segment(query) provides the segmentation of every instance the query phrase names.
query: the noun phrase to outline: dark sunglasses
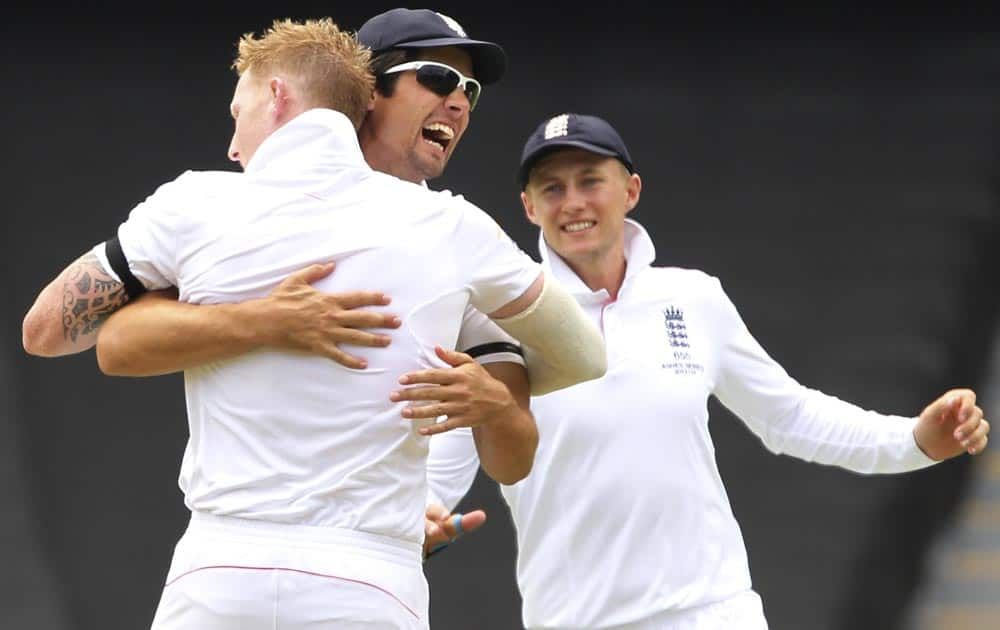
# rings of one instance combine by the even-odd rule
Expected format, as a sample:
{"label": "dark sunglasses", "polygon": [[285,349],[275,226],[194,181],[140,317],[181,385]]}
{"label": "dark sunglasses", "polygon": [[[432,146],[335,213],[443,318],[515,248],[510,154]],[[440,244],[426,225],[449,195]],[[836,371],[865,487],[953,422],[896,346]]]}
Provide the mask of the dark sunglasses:
{"label": "dark sunglasses", "polygon": [[388,74],[412,70],[416,71],[416,78],[419,83],[441,97],[449,95],[457,88],[461,88],[469,101],[470,111],[475,109],[481,93],[481,85],[477,80],[466,76],[450,66],[442,63],[431,61],[414,61],[392,66],[382,74]]}

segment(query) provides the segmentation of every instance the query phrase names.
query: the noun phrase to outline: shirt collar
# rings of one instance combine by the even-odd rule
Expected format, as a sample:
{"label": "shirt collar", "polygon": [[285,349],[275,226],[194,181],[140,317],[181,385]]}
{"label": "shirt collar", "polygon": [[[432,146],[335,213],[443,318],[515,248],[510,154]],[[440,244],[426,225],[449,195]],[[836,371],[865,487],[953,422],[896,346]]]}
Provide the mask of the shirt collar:
{"label": "shirt collar", "polygon": [[[623,288],[637,274],[643,269],[651,265],[655,259],[655,247],[646,230],[637,222],[631,219],[625,219],[624,235],[625,243],[626,270]],[[557,281],[575,296],[590,295],[605,301],[610,297],[606,290],[593,291],[576,275],[563,258],[550,248],[540,231],[539,238],[539,249],[543,266]]]}
{"label": "shirt collar", "polygon": [[344,114],[330,109],[318,108],[303,112],[271,134],[263,141],[247,165],[245,172],[250,174],[273,169],[313,169],[324,166],[347,166],[369,168],[362,153],[354,126]]}

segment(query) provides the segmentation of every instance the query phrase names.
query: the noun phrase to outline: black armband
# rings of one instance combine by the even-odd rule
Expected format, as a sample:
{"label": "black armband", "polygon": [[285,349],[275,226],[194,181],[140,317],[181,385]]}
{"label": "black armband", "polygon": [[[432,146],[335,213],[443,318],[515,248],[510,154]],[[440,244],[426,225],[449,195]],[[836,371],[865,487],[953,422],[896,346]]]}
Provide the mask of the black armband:
{"label": "black armband", "polygon": [[512,343],[506,342],[493,342],[474,346],[464,352],[473,358],[481,357],[485,355],[501,353],[512,353],[523,357],[524,355],[521,347]]}
{"label": "black armband", "polygon": [[118,238],[114,237],[105,242],[105,253],[112,269],[121,281],[129,299],[133,299],[146,292],[145,286],[132,274]]}

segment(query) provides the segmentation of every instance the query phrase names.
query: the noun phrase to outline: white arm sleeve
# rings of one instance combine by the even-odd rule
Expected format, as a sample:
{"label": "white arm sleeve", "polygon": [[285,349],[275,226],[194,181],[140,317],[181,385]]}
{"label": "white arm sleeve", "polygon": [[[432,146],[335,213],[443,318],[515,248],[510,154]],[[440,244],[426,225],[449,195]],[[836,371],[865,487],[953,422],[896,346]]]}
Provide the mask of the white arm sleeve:
{"label": "white arm sleeve", "polygon": [[471,428],[463,427],[433,436],[430,440],[427,465],[428,496],[427,501],[428,505],[435,503],[445,505],[451,512],[472,486],[479,468],[479,460]]}
{"label": "white arm sleeve", "polygon": [[525,311],[509,318],[495,320],[499,326],[523,343],[532,396],[539,396],[586,381],[602,377],[607,369],[606,346],[601,332],[571,295],[550,276],[546,276],[541,294]]}
{"label": "white arm sleeve", "polygon": [[860,473],[896,473],[919,469],[936,463],[918,448],[912,433],[916,419],[884,415],[863,409],[821,392],[804,387],[789,376],[781,366],[771,358],[749,332],[733,305],[716,280],[718,304],[712,309],[718,318],[713,329],[721,344],[719,377],[713,393],[753,431],[771,452],[788,454],[808,461],[838,466]]}
{"label": "white arm sleeve", "polygon": [[[496,322],[503,330],[523,343],[532,395],[540,395],[602,376],[606,370],[606,350],[601,333],[572,297],[551,278],[547,278],[540,296],[523,312]],[[457,209],[463,214],[450,241],[455,245],[456,264],[466,271],[471,304],[482,313],[491,313],[522,296],[542,273],[540,265],[530,260],[487,214],[463,200],[456,200],[463,205]]]}

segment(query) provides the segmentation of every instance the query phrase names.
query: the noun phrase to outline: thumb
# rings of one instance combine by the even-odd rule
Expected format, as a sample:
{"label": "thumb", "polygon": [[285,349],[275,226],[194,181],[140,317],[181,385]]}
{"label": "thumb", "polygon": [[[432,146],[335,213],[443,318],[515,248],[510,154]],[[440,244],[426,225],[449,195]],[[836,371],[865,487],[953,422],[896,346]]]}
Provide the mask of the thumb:
{"label": "thumb", "polygon": [[287,281],[292,282],[311,284],[329,275],[337,265],[333,262],[313,264],[290,275]]}
{"label": "thumb", "polygon": [[950,416],[956,416],[961,408],[963,403],[962,396],[956,392],[950,392],[943,395],[929,405],[922,414],[926,419],[940,423]]}
{"label": "thumb", "polygon": [[438,357],[453,367],[473,362],[473,359],[467,354],[445,349],[440,346],[435,346],[435,351]]}

